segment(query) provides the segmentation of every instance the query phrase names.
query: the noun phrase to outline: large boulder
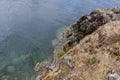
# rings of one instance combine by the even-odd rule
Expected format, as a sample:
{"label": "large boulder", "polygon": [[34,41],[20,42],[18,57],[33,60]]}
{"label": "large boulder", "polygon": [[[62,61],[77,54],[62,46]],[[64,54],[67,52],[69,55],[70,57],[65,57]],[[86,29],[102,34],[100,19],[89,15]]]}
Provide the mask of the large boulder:
{"label": "large boulder", "polygon": [[120,9],[118,8],[115,8],[111,9],[99,9],[95,10],[89,14],[82,17],[74,24],[72,25],[71,26],[64,34],[66,41],[64,45],[63,46],[64,51],[68,51],[70,49],[78,43],[80,43],[78,42],[86,36],[86,35],[90,34],[102,25],[106,24],[108,22],[113,21],[120,20]]}

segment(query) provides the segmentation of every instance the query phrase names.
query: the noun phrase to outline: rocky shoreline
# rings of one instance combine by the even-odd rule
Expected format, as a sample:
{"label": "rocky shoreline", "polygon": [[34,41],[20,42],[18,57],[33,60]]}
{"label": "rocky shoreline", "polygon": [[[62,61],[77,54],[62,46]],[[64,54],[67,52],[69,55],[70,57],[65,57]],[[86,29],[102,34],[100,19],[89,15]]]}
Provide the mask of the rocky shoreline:
{"label": "rocky shoreline", "polygon": [[63,47],[64,51],[67,51],[79,43],[79,41],[85,37],[86,35],[90,34],[100,27],[100,26],[105,24],[111,21],[113,21],[120,20],[120,9],[118,8],[115,8],[111,9],[99,9],[95,10],[89,14],[82,17],[74,24],[70,26],[71,27],[67,30],[68,31],[64,33],[65,39],[66,39],[65,43]]}
{"label": "rocky shoreline", "polygon": [[61,58],[58,58],[54,57],[54,60],[51,62],[44,65],[45,70],[41,72],[42,73],[37,76],[36,80],[119,80],[120,78],[119,76],[112,76],[112,77],[110,76],[115,74],[113,73],[120,73],[119,67],[120,65],[120,31],[120,8],[114,8],[112,9],[99,9],[95,10],[89,14],[82,17],[74,24],[70,26],[70,28],[65,32],[62,35],[64,39],[64,43],[66,43],[62,45],[63,49],[62,51],[66,52],[65,53]]}

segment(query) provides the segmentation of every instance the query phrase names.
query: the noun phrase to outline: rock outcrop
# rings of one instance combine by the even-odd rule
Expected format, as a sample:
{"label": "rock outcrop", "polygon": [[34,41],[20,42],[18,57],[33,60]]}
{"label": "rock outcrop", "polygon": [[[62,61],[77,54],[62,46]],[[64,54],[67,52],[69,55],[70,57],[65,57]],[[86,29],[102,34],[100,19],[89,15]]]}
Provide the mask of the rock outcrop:
{"label": "rock outcrop", "polygon": [[58,58],[54,58],[54,60],[50,63],[45,66],[45,70],[41,72],[41,74],[35,79],[38,80],[119,80],[120,78],[120,20],[120,9],[101,9],[93,11],[90,15],[88,15],[84,16],[67,30],[64,34],[66,41],[64,47],[64,51],[66,52],[62,57]]}
{"label": "rock outcrop", "polygon": [[80,20],[78,20],[75,24],[71,25],[71,26],[66,32],[65,34],[64,32],[64,36],[66,40],[65,44],[63,46],[64,51],[67,51],[79,43],[79,41],[85,37],[87,35],[91,33],[101,26],[102,25],[106,24],[108,22],[113,21],[120,20],[120,9],[118,8],[115,8],[111,9],[98,9],[92,12],[91,13],[80,18]]}
{"label": "rock outcrop", "polygon": [[[58,60],[54,60],[57,62],[52,61],[54,62],[49,66],[50,68],[51,69],[47,69],[46,74],[40,79],[43,80],[120,80],[115,77],[117,79],[108,79],[109,70],[110,71],[114,69],[120,74],[120,31],[120,21],[115,21],[106,24],[97,29],[95,32],[90,35],[86,36],[85,38],[81,40],[79,44],[68,51],[63,57]],[[51,68],[51,65],[53,65],[55,66]]]}

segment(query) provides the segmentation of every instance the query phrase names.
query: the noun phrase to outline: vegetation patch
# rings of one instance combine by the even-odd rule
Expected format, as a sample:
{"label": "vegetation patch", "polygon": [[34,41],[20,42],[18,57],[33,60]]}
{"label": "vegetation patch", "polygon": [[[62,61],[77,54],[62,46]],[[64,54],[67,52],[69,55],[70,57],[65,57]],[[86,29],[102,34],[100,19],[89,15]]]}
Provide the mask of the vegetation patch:
{"label": "vegetation patch", "polygon": [[63,51],[61,51],[57,53],[57,57],[60,58],[66,53]]}
{"label": "vegetation patch", "polygon": [[96,56],[95,55],[91,55],[89,58],[89,62],[91,65],[96,63],[97,61]]}

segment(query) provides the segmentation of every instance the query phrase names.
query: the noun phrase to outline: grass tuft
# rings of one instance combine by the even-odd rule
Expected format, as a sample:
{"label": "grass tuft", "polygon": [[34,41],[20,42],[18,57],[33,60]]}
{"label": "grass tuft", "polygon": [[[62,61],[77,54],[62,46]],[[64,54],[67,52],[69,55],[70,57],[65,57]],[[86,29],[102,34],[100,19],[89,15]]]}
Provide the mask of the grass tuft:
{"label": "grass tuft", "polygon": [[60,58],[66,53],[63,51],[61,51],[57,53],[57,57]]}

